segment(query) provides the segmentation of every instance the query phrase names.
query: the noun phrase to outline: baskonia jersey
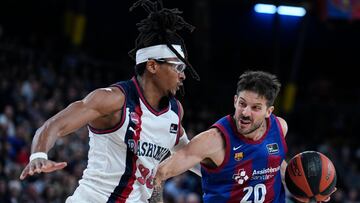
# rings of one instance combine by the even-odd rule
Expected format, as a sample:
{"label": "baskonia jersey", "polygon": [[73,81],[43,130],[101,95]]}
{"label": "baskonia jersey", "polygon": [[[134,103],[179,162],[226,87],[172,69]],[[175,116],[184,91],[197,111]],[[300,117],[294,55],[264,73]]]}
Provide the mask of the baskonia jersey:
{"label": "baskonia jersey", "polygon": [[218,128],[221,132],[226,144],[226,151],[224,160],[222,164],[216,168],[211,169],[202,164],[202,175],[203,199],[205,203],[223,203],[227,202],[246,203],[285,203],[285,192],[284,187],[281,181],[280,166],[286,155],[287,148],[281,126],[276,116],[272,115],[267,120],[267,129],[260,140],[254,141],[246,138],[238,132],[232,116],[228,115],[216,122],[212,127]]}
{"label": "baskonia jersey", "polygon": [[155,175],[157,166],[163,158],[177,143],[179,139],[180,129],[180,105],[176,99],[172,97],[169,101],[169,105],[164,109],[160,111],[154,110],[146,101],[135,78],[130,79],[132,80],[120,82],[114,85],[120,89],[125,95],[126,99],[123,108],[121,121],[113,129],[101,130],[95,129],[89,126],[90,146],[88,157],[88,165],[84,172],[79,186],[74,193],[74,195],[68,198],[68,202],[106,202],[111,203],[132,202],[136,203],[143,202],[147,202],[151,195],[153,188],[153,184],[152,180]]}

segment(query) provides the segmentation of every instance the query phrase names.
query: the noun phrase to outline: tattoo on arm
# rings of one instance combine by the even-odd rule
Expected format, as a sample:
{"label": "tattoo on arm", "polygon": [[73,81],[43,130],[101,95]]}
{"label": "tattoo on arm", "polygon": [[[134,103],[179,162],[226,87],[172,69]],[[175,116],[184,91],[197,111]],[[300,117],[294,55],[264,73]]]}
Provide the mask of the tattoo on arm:
{"label": "tattoo on arm", "polygon": [[[155,185],[154,188],[152,195],[149,200],[149,203],[162,203],[163,201],[163,190],[164,182],[166,181],[162,181],[160,185]],[[156,183],[156,181],[154,178],[154,182]]]}

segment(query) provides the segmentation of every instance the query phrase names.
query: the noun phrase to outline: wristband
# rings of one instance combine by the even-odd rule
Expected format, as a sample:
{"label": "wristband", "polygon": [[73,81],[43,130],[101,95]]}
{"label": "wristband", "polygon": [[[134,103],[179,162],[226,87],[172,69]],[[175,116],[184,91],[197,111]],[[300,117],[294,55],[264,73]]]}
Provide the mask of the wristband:
{"label": "wristband", "polygon": [[35,159],[40,158],[46,159],[47,160],[48,159],[48,155],[46,153],[42,152],[36,152],[32,154],[31,153],[30,159],[29,157],[30,162]]}

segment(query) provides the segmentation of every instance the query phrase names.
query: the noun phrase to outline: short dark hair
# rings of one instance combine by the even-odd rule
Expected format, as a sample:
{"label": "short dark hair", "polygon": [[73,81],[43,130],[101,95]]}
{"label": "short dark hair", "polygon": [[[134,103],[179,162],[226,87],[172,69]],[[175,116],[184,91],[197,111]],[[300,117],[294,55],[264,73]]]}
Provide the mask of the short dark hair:
{"label": "short dark hair", "polygon": [[[135,48],[129,52],[130,57],[134,59],[136,58],[136,51],[142,48],[162,44],[166,44],[173,53],[182,61],[186,64],[193,78],[200,80],[199,76],[187,59],[187,52],[184,41],[177,31],[181,30],[184,28],[191,32],[196,28],[185,21],[179,14],[183,13],[176,8],[173,9],[163,8],[163,4],[161,0],[155,0],[154,2],[150,0],[140,0],[135,2],[130,9],[130,11],[139,6],[141,6],[149,13],[148,17],[144,19],[139,23],[136,24],[140,33],[136,39],[135,44]],[[181,56],[172,45],[173,44],[180,45],[184,53],[184,57]]]}
{"label": "short dark hair", "polygon": [[281,86],[281,85],[276,76],[270,73],[262,71],[246,71],[246,72],[241,75],[240,74],[239,80],[237,84],[237,88],[236,92],[237,96],[240,92],[245,90],[254,92],[266,98],[267,102],[267,106],[272,106],[280,90]]}

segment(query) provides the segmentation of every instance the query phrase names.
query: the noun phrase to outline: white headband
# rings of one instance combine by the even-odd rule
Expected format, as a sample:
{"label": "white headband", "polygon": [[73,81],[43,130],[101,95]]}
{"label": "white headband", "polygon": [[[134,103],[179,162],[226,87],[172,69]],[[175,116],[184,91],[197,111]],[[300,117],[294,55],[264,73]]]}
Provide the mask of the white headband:
{"label": "white headband", "polygon": [[[146,61],[150,58],[156,59],[165,58],[172,58],[177,57],[176,54],[171,51],[167,45],[163,44],[162,45],[158,45],[147,47],[137,50],[136,55],[136,64],[138,64],[142,63]],[[172,44],[172,45],[179,54],[183,57],[184,57],[184,53],[182,50],[180,45],[176,45]]]}

